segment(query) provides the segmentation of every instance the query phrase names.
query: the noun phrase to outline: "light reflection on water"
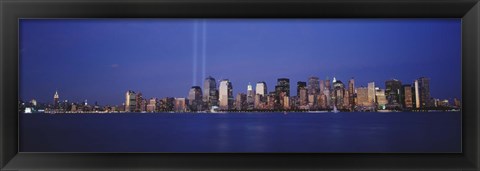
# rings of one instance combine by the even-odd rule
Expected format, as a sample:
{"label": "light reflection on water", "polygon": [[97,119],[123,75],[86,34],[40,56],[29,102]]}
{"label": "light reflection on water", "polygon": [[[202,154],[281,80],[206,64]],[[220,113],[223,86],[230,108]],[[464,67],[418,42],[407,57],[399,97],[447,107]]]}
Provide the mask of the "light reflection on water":
{"label": "light reflection on water", "polygon": [[352,113],[325,114],[290,113],[286,115],[279,113],[257,114],[226,114],[222,115],[202,114],[110,114],[98,115],[94,114],[84,115],[20,115],[20,151],[99,152],[459,152],[461,147],[461,114],[457,112],[419,113]]}

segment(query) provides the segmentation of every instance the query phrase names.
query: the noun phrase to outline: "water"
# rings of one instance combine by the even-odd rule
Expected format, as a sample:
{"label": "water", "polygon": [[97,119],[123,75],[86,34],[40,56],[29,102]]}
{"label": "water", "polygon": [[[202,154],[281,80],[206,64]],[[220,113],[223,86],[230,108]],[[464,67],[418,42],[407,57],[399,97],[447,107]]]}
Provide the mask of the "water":
{"label": "water", "polygon": [[27,152],[354,152],[384,153],[397,152],[403,153],[446,152],[461,152],[461,112],[399,113],[289,113],[285,115],[281,113],[243,113],[221,114],[183,114],[161,113],[151,114],[141,113],[119,114],[20,114],[20,152]]}

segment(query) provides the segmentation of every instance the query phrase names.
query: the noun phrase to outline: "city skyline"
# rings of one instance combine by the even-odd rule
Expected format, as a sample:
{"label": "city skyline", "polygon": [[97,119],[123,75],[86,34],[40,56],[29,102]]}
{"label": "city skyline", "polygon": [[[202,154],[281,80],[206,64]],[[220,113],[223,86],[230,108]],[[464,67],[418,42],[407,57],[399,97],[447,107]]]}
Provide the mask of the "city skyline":
{"label": "city skyline", "polygon": [[19,102],[19,110],[26,113],[44,111],[49,113],[68,112],[73,113],[96,112],[192,112],[203,111],[214,112],[218,110],[225,111],[321,111],[337,111],[337,108],[345,112],[364,111],[414,111],[459,110],[461,106],[461,98],[456,97],[447,99],[440,99],[430,94],[430,78],[420,77],[411,83],[406,83],[396,79],[385,80],[385,89],[380,88],[375,82],[371,82],[366,86],[356,86],[354,78],[349,79],[347,84],[333,76],[333,80],[321,80],[317,77],[309,77],[308,83],[301,81],[297,82],[297,94],[291,94],[290,78],[278,78],[277,83],[272,91],[268,91],[268,85],[262,81],[257,82],[255,89],[249,82],[246,93],[233,94],[233,84],[227,79],[220,80],[217,88],[215,78],[208,76],[204,81],[203,91],[201,86],[191,86],[188,97],[147,97],[139,91],[128,90],[125,94],[125,101],[121,105],[109,104],[99,104],[96,100],[93,106],[86,101],[80,103],[61,99],[57,90],[53,96],[53,103],[42,103],[35,100]]}
{"label": "city skyline", "polygon": [[[27,101],[34,98],[40,101],[51,101],[51,93],[57,90],[67,99],[80,102],[88,98],[90,102],[98,101],[104,104],[121,104],[123,94],[127,89],[140,91],[149,97],[187,97],[192,86],[199,86],[203,88],[203,77],[210,75],[217,79],[217,87],[221,79],[229,79],[233,84],[233,95],[246,92],[249,81],[254,86],[259,81],[265,81],[270,92],[274,87],[277,78],[290,78],[290,94],[297,92],[295,84],[299,81],[308,82],[308,77],[315,76],[324,81],[326,76],[340,78],[345,84],[352,76],[357,80],[356,85],[367,86],[368,82],[381,82],[395,78],[409,83],[422,75],[432,79],[431,93],[441,99],[457,97],[461,98],[460,20],[452,19],[405,20],[254,20],[209,20],[42,20],[21,20],[20,25],[20,79],[20,99]],[[349,29],[353,25],[355,29]]]}

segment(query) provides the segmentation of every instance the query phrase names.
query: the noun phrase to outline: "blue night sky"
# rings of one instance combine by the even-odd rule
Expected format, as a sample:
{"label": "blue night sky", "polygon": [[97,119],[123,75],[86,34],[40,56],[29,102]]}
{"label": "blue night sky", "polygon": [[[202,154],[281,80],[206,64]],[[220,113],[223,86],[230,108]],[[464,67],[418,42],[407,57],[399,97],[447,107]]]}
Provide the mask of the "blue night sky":
{"label": "blue night sky", "polygon": [[423,76],[431,78],[431,95],[435,98],[446,98],[461,97],[461,19],[284,19],[210,19],[206,20],[180,19],[85,19],[71,20],[21,19],[20,24],[20,96],[22,100],[36,99],[41,102],[52,102],[55,90],[59,90],[60,100],[79,101],[87,100],[92,103],[119,105],[124,101],[125,91],[130,90],[142,92],[145,98],[156,97],[186,97],[192,84],[203,85],[204,76],[212,76],[217,80],[228,79],[233,83],[234,95],[246,91],[249,81],[253,85],[259,81],[267,81],[268,91],[272,91],[278,77],[290,78],[291,96],[296,95],[296,81],[306,81],[311,76],[316,76],[322,79],[335,77],[345,83],[354,76],[357,88],[372,81],[382,89],[386,80],[394,78],[401,80],[403,84],[411,84],[414,79]]}

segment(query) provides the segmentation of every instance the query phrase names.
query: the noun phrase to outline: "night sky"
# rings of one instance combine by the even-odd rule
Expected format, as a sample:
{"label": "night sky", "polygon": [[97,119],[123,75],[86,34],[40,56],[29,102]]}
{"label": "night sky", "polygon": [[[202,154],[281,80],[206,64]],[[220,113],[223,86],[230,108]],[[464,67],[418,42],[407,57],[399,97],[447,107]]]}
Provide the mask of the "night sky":
{"label": "night sky", "polygon": [[385,87],[385,80],[394,78],[401,80],[403,84],[410,84],[419,77],[423,76],[431,78],[431,95],[435,98],[446,98],[461,97],[461,19],[288,19],[249,19],[210,19],[206,20],[180,19],[83,19],[71,20],[21,19],[20,26],[20,98],[27,101],[33,99],[42,102],[52,103],[55,90],[59,90],[60,100],[67,99],[72,102],[87,100],[91,103],[118,105],[124,102],[126,90],[141,91],[145,98],[156,97],[187,97],[189,89],[192,85],[203,85],[204,76],[212,76],[217,80],[228,79],[233,83],[234,95],[240,92],[245,92],[250,81],[254,87],[257,81],[266,81],[269,92],[273,90],[277,78],[283,77],[290,78],[291,96],[296,95],[296,81],[306,81],[311,76],[316,76],[322,79],[335,77],[346,84],[351,77],[355,78],[357,88],[372,81],[381,88]]}

